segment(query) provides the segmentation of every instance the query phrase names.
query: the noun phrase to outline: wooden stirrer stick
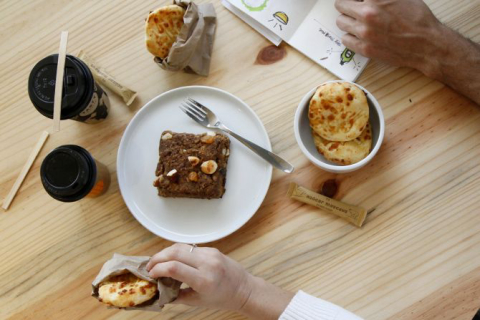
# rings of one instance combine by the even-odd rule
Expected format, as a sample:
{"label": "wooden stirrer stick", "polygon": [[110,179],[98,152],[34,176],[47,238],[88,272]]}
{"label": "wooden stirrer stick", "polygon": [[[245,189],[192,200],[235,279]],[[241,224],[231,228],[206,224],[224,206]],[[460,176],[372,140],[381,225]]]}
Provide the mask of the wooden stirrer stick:
{"label": "wooden stirrer stick", "polygon": [[57,133],[60,129],[61,107],[62,99],[63,83],[65,64],[67,43],[68,37],[68,31],[62,31],[59,49],[57,67],[55,87],[54,103],[53,122],[54,120],[53,131]]}
{"label": "wooden stirrer stick", "polygon": [[2,203],[2,208],[7,211],[10,205],[17,193],[31,167],[46,141],[49,135],[48,131],[43,131],[37,143],[34,147],[26,162],[9,193]]}

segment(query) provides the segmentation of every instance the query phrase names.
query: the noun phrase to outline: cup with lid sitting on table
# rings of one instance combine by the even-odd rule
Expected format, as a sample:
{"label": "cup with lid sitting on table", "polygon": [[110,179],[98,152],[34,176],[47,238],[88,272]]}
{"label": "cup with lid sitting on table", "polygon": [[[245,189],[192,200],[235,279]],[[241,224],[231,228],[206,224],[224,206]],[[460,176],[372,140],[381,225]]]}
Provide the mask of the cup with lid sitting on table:
{"label": "cup with lid sitting on table", "polygon": [[[108,96],[101,86],[97,84],[90,69],[83,61],[72,55],[67,55],[65,62],[65,71],[63,85],[63,90],[61,108],[61,120],[69,119],[85,123],[96,123],[105,119],[108,115],[110,104]],[[28,82],[28,90],[29,96],[35,108],[44,116],[51,119],[53,118],[54,99],[58,54],[53,54],[39,61],[33,68],[30,74]]]}

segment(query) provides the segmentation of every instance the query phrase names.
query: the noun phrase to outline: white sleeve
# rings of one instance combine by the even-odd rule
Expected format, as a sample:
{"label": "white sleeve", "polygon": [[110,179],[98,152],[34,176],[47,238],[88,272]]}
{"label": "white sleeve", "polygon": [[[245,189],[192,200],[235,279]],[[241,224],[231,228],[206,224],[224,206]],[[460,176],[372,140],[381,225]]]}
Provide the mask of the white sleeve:
{"label": "white sleeve", "polygon": [[363,319],[350,312],[332,303],[309,295],[302,291],[298,291],[287,307],[281,315],[279,320],[299,320],[297,319],[306,320],[361,320]]}

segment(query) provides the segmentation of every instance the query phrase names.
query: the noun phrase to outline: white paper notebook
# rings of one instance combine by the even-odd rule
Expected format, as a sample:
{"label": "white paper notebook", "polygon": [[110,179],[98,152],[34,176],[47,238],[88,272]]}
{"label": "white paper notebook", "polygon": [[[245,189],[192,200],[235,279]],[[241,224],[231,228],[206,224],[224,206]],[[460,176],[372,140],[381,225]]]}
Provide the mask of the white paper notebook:
{"label": "white paper notebook", "polygon": [[341,36],[345,33],[336,26],[336,18],[341,14],[334,8],[334,0],[223,0],[224,6],[250,25],[277,46],[283,40],[343,80],[355,81],[368,63],[368,59],[347,49],[341,42]]}

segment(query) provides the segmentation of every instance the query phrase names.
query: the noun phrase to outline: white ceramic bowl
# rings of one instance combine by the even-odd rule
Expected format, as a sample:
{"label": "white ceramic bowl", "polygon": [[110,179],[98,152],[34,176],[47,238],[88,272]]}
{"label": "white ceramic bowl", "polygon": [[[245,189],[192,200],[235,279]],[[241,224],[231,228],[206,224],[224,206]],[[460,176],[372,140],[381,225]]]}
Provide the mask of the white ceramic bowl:
{"label": "white ceramic bowl", "polygon": [[315,165],[323,170],[335,173],[348,173],[359,169],[371,161],[378,151],[383,141],[385,129],[385,123],[383,113],[380,105],[373,95],[367,90],[361,86],[352,82],[340,81],[330,81],[325,83],[340,82],[347,82],[357,86],[365,92],[368,101],[371,127],[372,131],[372,149],[367,157],[356,163],[349,165],[339,165],[325,159],[317,150],[314,143],[308,117],[309,103],[318,86],[307,93],[300,102],[295,115],[294,124],[295,137],[300,148],[307,158]]}

